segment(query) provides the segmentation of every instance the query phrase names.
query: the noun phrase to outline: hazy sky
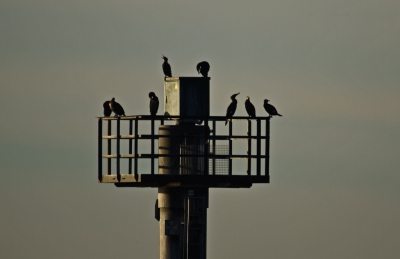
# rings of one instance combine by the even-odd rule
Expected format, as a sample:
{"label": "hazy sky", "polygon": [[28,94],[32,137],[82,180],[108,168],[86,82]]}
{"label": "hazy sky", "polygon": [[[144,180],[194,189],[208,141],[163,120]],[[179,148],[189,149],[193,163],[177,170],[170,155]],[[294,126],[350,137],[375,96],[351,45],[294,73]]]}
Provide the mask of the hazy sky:
{"label": "hazy sky", "polygon": [[248,94],[256,107],[258,115],[267,115],[262,109],[263,99],[269,98],[283,116],[271,121],[270,184],[256,185],[249,189],[211,189],[208,216],[208,258],[255,259],[319,258],[332,259],[374,258],[400,259],[400,122],[398,118],[400,89],[400,2],[395,0],[279,1],[190,1],[151,0],[141,1],[117,0],[113,1],[1,0],[0,5],[0,106],[3,111],[0,140],[0,258],[99,258],[158,258],[158,223],[154,218],[154,204],[158,190],[133,188],[119,189],[112,185],[97,183],[97,116],[102,116],[102,103],[114,97],[123,105],[127,114],[148,114],[148,93],[150,89],[163,96],[162,53],[169,58],[175,76],[197,76],[194,65],[205,59],[211,64],[211,115],[224,115],[231,94],[240,92],[237,115],[246,115],[243,103]]}

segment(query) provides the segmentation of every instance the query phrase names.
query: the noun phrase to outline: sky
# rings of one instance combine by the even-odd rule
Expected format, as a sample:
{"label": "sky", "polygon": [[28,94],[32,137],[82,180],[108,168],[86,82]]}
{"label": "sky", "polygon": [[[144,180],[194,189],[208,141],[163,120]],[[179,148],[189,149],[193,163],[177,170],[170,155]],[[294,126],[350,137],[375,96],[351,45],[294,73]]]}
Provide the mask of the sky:
{"label": "sky", "polygon": [[250,96],[259,116],[267,116],[261,105],[267,97],[283,116],[271,119],[270,183],[254,185],[249,189],[211,189],[208,213],[207,258],[255,259],[268,258],[324,258],[328,259],[345,258],[400,258],[400,175],[400,122],[398,118],[400,89],[400,26],[400,1],[345,0],[331,1],[258,0],[240,1],[117,0],[113,1],[1,0],[0,5],[0,106],[3,111],[0,140],[0,258],[15,258],[157,258],[159,253],[158,223],[154,218],[154,203],[157,196],[157,188],[117,188],[111,184],[97,183],[97,117],[102,115],[102,103],[115,97],[129,115],[148,114],[148,92],[152,90],[162,96],[163,88],[162,55],[167,56],[175,76],[197,76],[195,65],[205,59],[211,64],[211,116],[224,115],[232,94],[239,92],[237,116],[246,116],[244,105],[245,96]]}

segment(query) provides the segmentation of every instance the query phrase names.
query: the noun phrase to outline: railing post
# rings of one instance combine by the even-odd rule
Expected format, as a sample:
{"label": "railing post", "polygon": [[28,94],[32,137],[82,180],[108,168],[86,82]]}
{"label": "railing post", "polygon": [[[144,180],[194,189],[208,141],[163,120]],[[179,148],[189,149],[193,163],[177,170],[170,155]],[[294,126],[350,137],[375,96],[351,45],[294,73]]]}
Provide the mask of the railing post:
{"label": "railing post", "polygon": [[[108,158],[107,161],[107,174],[110,175],[111,175],[111,158]],[[110,136],[111,136],[111,120],[107,120],[107,135]],[[107,154],[110,155],[111,153],[111,139],[108,139],[107,142]]]}
{"label": "railing post", "polygon": [[270,118],[266,119],[266,131],[265,136],[266,134],[265,145],[265,176],[268,177],[269,177],[269,155],[270,137]]}
{"label": "railing post", "polygon": [[151,122],[151,174],[154,175],[154,117],[152,117]]}
{"label": "railing post", "polygon": [[248,156],[247,163],[247,174],[250,175],[251,175],[251,147],[251,130],[252,132],[251,125],[251,121],[252,120],[248,119],[247,128],[248,142],[247,147],[248,151],[247,152]]}
{"label": "railing post", "polygon": [[99,118],[98,123],[98,178],[99,182],[102,182],[102,120],[103,119]]}
{"label": "railing post", "polygon": [[215,166],[216,161],[215,157],[216,153],[216,138],[215,140],[216,132],[216,121],[214,118],[213,123],[213,139],[212,143],[213,151],[212,150],[213,154],[213,161],[212,174],[215,175],[215,171],[216,165]]}
{"label": "railing post", "polygon": [[116,165],[117,163],[117,178],[119,182],[121,180],[120,169],[120,137],[120,121],[121,121],[120,117],[118,117],[117,122],[117,137],[116,150],[117,160]]}
{"label": "railing post", "polygon": [[231,177],[232,173],[232,157],[231,159],[232,153],[232,120],[233,119],[229,120],[229,174]]}
{"label": "railing post", "polygon": [[138,118],[136,115],[135,120],[135,125],[134,133],[135,137],[134,142],[134,171],[135,179],[138,179]]}
{"label": "railing post", "polygon": [[210,173],[208,172],[209,170],[208,162],[209,158],[209,135],[208,118],[205,118],[204,121],[204,143],[204,175],[208,175]]}
{"label": "railing post", "polygon": [[257,176],[260,176],[261,174],[261,119],[257,119],[257,161]]}
{"label": "railing post", "polygon": [[[133,134],[133,122],[131,118],[129,121],[129,135],[132,136]],[[130,156],[129,161],[129,166],[128,173],[131,174],[132,174],[132,159]],[[132,138],[130,138],[129,141],[129,155],[132,155]]]}

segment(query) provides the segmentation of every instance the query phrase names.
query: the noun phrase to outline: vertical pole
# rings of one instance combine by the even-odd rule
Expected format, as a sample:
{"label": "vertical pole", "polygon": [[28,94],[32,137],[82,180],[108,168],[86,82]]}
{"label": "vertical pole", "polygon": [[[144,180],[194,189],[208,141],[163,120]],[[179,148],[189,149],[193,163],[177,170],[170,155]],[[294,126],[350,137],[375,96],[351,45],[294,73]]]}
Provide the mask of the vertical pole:
{"label": "vertical pole", "polygon": [[216,153],[216,138],[215,140],[216,132],[216,122],[217,121],[213,120],[213,137],[214,137],[212,142],[214,143],[212,144],[213,150],[213,161],[212,174],[215,175],[215,171],[216,165],[215,166],[216,161],[215,157]]}
{"label": "vertical pole", "polygon": [[121,121],[120,117],[118,117],[117,122],[117,137],[116,150],[117,160],[116,164],[117,170],[117,178],[119,182],[121,178],[120,173],[120,121]]}
{"label": "vertical pole", "polygon": [[[111,175],[111,158],[108,158],[107,161],[107,174],[110,175]],[[110,136],[111,136],[111,120],[107,120],[107,135]],[[111,139],[108,139],[107,142],[107,154],[110,155],[111,153]]]}
{"label": "vertical pole", "polygon": [[189,217],[190,211],[190,206],[189,201],[190,203],[190,199],[189,195],[186,195],[184,198],[184,228],[182,236],[183,242],[182,241],[183,249],[183,259],[187,259],[189,255],[189,251],[188,247],[189,241],[189,233],[190,215]]}
{"label": "vertical pole", "polygon": [[265,144],[265,176],[268,177],[269,177],[269,156],[270,138],[270,118],[266,119],[266,129],[265,137],[266,135]]}
{"label": "vertical pole", "polygon": [[159,220],[160,228],[160,259],[183,259],[183,233],[181,224],[184,220],[184,189],[177,187],[158,187],[158,206],[160,210],[160,222]]}
{"label": "vertical pole", "polygon": [[[204,175],[208,175],[210,173],[208,172],[209,170],[208,162],[209,158],[209,143],[208,132],[209,128],[208,123],[208,118],[205,118],[204,123],[204,144],[203,142],[204,148]],[[199,146],[201,147],[201,142]]]}
{"label": "vertical pole", "polygon": [[184,198],[185,200],[185,204],[184,208],[185,212],[185,218],[184,222],[185,226],[184,233],[184,259],[206,259],[206,255],[207,231],[207,217],[208,199],[209,195],[208,192],[208,188],[194,188],[187,191]]}
{"label": "vertical pole", "polygon": [[[164,117],[162,117],[160,121],[160,125],[164,125]],[[159,156],[157,156],[158,158],[158,165],[160,165],[160,160]],[[158,137],[158,145],[160,145],[160,142]]]}
{"label": "vertical pole", "polygon": [[[208,207],[208,188],[172,187],[164,187],[158,187],[158,204],[160,219],[159,223],[160,231],[160,259],[206,259],[206,235],[207,217],[206,212]],[[202,158],[206,158],[207,154],[202,155],[202,149],[197,149],[189,150],[188,155],[194,155],[187,157],[188,162],[182,159],[177,159],[173,156],[180,157],[180,151],[179,147],[183,144],[197,146],[202,146],[209,138],[208,120],[206,120],[204,126],[184,125],[186,124],[174,125],[164,125],[159,127],[159,174],[178,174],[184,172],[189,177],[198,172],[197,166],[192,166],[191,160]],[[194,202],[192,211],[189,207],[190,203],[188,201],[193,198],[192,201],[200,199],[207,201],[197,205]]]}
{"label": "vertical pole", "polygon": [[151,174],[154,175],[154,117],[152,117],[151,122]]}
{"label": "vertical pole", "polygon": [[252,132],[251,125],[251,121],[252,120],[248,119],[247,128],[248,142],[247,146],[248,152],[247,150],[248,155],[247,164],[247,174],[250,175],[251,175],[251,147],[251,140],[252,142],[251,135],[251,130]]}
{"label": "vertical pole", "polygon": [[260,176],[261,174],[261,119],[257,119],[257,161],[256,159],[257,165],[257,176]]}
{"label": "vertical pole", "polygon": [[99,118],[98,123],[98,178],[99,182],[102,182],[102,120],[103,119]]}
{"label": "vertical pole", "polygon": [[139,118],[135,117],[135,123],[134,128],[135,126],[134,133],[135,136],[134,141],[134,171],[135,179],[138,179],[138,119]]}
{"label": "vertical pole", "polygon": [[[129,136],[130,134],[129,143],[129,155],[133,154],[132,153],[132,142],[133,126],[133,122],[131,118],[129,121]],[[132,159],[130,156],[129,161],[129,167],[128,171],[130,171],[127,173],[132,174]]]}
{"label": "vertical pole", "polygon": [[232,120],[233,119],[229,120],[229,174],[231,177],[232,173],[232,157],[231,159],[232,153]]}

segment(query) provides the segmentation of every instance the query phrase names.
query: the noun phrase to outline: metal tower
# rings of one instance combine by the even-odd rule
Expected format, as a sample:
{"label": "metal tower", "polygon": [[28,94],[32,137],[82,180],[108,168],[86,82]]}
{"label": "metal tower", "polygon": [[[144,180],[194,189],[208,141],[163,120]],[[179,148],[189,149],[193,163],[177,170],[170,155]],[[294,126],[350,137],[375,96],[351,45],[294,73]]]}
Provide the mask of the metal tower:
{"label": "metal tower", "polygon": [[[269,117],[234,117],[229,121],[228,130],[225,130],[225,116],[209,116],[210,77],[169,77],[164,80],[164,116],[155,116],[141,115],[118,117],[98,117],[98,179],[100,183],[113,183],[118,187],[151,187],[158,188],[158,198],[156,202],[155,215],[160,227],[160,259],[206,259],[207,213],[209,194],[209,188],[250,188],[253,183],[269,183]],[[233,159],[246,159],[247,163],[246,172],[233,172]],[[247,126],[247,134],[233,134],[233,123]],[[150,160],[150,172],[138,172],[139,161]],[[139,134],[139,123],[146,124],[151,133]],[[234,142],[246,142],[245,151],[237,150]],[[252,134],[252,122],[256,124],[255,134]],[[158,173],[155,172],[155,160],[158,160]],[[227,131],[227,134],[217,135],[219,131]],[[156,140],[158,144],[158,152],[154,148]],[[144,147],[148,153],[138,152]],[[158,124],[158,134],[154,133]]]}

